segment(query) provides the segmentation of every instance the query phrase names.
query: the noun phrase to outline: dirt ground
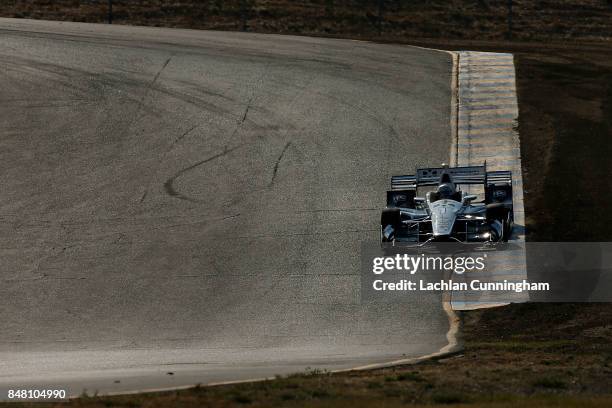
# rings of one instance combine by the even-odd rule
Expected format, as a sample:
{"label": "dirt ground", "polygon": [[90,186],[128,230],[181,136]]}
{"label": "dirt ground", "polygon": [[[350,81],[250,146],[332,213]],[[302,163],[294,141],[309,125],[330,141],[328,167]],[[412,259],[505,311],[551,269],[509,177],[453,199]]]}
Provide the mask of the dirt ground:
{"label": "dirt ground", "polygon": [[[374,36],[384,35],[399,40],[410,38],[481,39],[498,40],[511,38],[516,40],[557,39],[603,40],[612,38],[612,2],[608,0],[469,0],[427,0],[419,1],[397,0],[156,0],[113,0],[114,23],[123,24],[226,30],[244,30],[273,33],[294,33],[311,35]],[[104,22],[107,18],[107,0],[3,0],[0,4],[0,16],[90,22]]]}
{"label": "dirt ground", "polygon": [[537,241],[609,241],[612,236],[610,229],[612,218],[609,204],[612,200],[612,140],[612,57],[612,49],[606,54],[579,52],[560,52],[552,54],[518,54],[519,102],[521,116],[519,129],[522,143],[525,181],[530,197],[526,202],[530,239]]}

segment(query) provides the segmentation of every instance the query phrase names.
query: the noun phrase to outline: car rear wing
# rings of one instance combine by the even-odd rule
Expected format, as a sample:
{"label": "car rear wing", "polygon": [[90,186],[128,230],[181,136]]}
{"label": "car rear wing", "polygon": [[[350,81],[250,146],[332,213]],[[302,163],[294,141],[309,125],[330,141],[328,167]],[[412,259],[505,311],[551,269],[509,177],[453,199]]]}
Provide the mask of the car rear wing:
{"label": "car rear wing", "polygon": [[507,185],[512,183],[511,171],[494,171],[486,172],[486,163],[482,166],[471,166],[448,168],[450,167],[429,168],[417,169],[416,175],[411,175],[393,176],[391,180],[391,191],[406,190],[412,190],[422,186],[434,186],[439,184],[442,174],[449,174],[453,183],[466,185],[473,184],[481,184],[485,186],[500,185]]}

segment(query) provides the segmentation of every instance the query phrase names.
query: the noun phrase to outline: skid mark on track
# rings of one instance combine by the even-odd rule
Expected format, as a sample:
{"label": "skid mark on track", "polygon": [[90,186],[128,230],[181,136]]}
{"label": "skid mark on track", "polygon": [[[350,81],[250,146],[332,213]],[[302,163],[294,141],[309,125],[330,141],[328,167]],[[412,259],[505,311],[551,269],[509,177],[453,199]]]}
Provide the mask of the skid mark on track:
{"label": "skid mark on track", "polygon": [[248,101],[243,115],[241,119],[240,124],[242,124],[246,121],[251,105],[253,98],[252,96]]}
{"label": "skid mark on track", "polygon": [[153,78],[146,87],[146,88],[142,96],[138,102],[138,104],[134,118],[130,124],[130,126],[136,122],[141,119],[141,112],[145,106],[145,103],[149,95],[157,82],[159,78],[162,73],[172,60],[173,56],[169,56],[163,64],[161,68],[157,71]]}
{"label": "skid mark on track", "polygon": [[299,213],[310,213],[331,212],[351,212],[372,211],[380,211],[380,208],[339,208],[335,209],[323,209],[301,210],[297,210],[294,212]]}
{"label": "skid mark on track", "polygon": [[253,97],[251,97],[247,102],[245,109],[240,119],[237,123],[229,138],[230,141],[234,139],[234,138],[238,132],[242,127],[246,120],[252,103]]}
{"label": "skid mark on track", "polygon": [[[164,153],[163,157],[165,158],[166,156],[174,147],[177,144],[183,139],[193,132],[195,129],[199,127],[198,125],[194,125],[187,130],[181,134],[175,139]],[[150,184],[149,182],[139,201],[139,203],[143,203],[147,196],[150,188]],[[156,175],[157,171],[155,171]]]}
{"label": "skid mark on track", "polygon": [[[193,202],[199,201],[183,194],[176,190],[174,186],[175,181],[184,174],[204,164],[230,153],[245,144],[241,144],[231,149],[225,149],[223,152],[196,163],[183,169],[178,172],[164,183],[164,188],[167,194],[173,197],[183,200]],[[251,96],[248,100],[244,111],[233,131],[229,139],[231,142],[247,120],[248,114],[253,102],[254,96]],[[197,126],[194,126],[176,139],[171,147],[192,132]],[[171,58],[169,58],[158,74],[167,66]]]}
{"label": "skid mark on track", "polygon": [[153,88],[157,82],[161,74],[169,64],[173,57],[174,56],[170,56],[164,63],[160,69],[157,72],[152,80],[147,87],[146,91],[142,98],[141,99],[141,104],[143,104],[147,97],[149,93]]}
{"label": "skid mark on track", "polygon": [[140,200],[139,198],[139,203],[143,203],[146,198],[148,194],[148,187],[143,193],[141,196]]}
{"label": "skid mark on track", "polygon": [[273,173],[270,181],[269,186],[271,186],[274,184],[277,174],[280,163],[284,157],[285,153],[290,146],[291,145],[291,141],[290,141],[285,144],[285,145],[278,158],[277,159],[273,169]]}
{"label": "skid mark on track", "polygon": [[299,85],[292,83],[280,82],[278,83],[298,90],[294,98],[288,105],[288,107],[292,107],[294,102],[303,95],[311,95],[316,97],[320,97],[331,100],[343,106],[362,113],[371,120],[379,125],[386,130],[386,134],[392,138],[395,142],[404,144],[404,138],[397,130],[394,125],[397,119],[397,116],[390,120],[374,110],[369,109],[368,106],[358,102],[353,102],[336,95],[315,89],[311,85],[314,79],[312,79],[305,85]]}
{"label": "skid mark on track", "polygon": [[157,73],[154,78],[151,84],[152,85],[154,85],[157,81],[160,75],[163,71],[169,64],[173,57],[174,56],[170,56],[165,62],[161,68]]}
{"label": "skid mark on track", "polygon": [[173,197],[183,200],[193,202],[197,202],[198,200],[183,194],[176,190],[174,186],[174,182],[183,175],[196,168],[226,155],[243,146],[244,145],[239,145],[229,149],[226,149],[222,152],[214,155],[207,158],[182,169],[167,180],[164,184],[164,188],[167,194]]}
{"label": "skid mark on track", "polygon": [[140,101],[140,105],[142,106],[147,98],[150,92],[153,88],[157,82],[161,74],[169,64],[173,57],[171,55],[164,63],[162,66],[155,75],[154,77],[147,87],[147,88]]}
{"label": "skid mark on track", "polygon": [[172,148],[184,138],[187,136],[194,130],[199,126],[197,125],[195,125],[193,126],[184,132],[175,139],[172,144],[169,148],[168,151],[172,150]]}
{"label": "skid mark on track", "polygon": [[[164,183],[164,188],[167,194],[173,197],[187,201],[194,202],[198,201],[179,192],[175,189],[174,184],[175,180],[184,174],[204,164],[230,153],[238,148],[243,146],[245,144],[241,144],[231,149],[225,149],[224,152],[217,154],[194,164],[183,169],[178,172]],[[248,115],[254,97],[250,97],[248,101],[243,114],[234,129],[230,137],[230,141],[236,135],[247,119]],[[192,132],[197,126],[194,126],[176,139],[170,149],[178,142]]]}

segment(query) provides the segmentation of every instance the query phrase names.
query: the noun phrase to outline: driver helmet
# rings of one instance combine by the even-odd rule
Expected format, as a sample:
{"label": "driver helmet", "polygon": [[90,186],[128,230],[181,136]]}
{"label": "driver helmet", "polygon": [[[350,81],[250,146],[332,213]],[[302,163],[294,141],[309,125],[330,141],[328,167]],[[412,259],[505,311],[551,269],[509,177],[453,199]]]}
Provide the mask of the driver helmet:
{"label": "driver helmet", "polygon": [[448,199],[452,198],[452,197],[455,192],[455,188],[453,184],[451,183],[443,183],[438,186],[437,191],[440,200],[441,199]]}

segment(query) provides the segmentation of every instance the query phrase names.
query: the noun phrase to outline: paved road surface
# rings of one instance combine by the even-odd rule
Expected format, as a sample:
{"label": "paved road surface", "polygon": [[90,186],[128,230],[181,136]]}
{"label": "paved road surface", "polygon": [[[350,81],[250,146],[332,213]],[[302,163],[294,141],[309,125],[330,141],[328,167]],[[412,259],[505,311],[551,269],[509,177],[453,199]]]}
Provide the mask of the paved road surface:
{"label": "paved road surface", "polygon": [[261,377],[313,368],[339,369],[435,352],[445,345],[448,320],[436,295],[401,304],[361,303],[359,295],[359,250],[361,241],[377,240],[379,215],[390,175],[449,160],[451,58],[445,53],[408,47],[329,39],[0,19],[0,322],[0,387],[57,385],[76,395],[84,389],[111,392]]}

